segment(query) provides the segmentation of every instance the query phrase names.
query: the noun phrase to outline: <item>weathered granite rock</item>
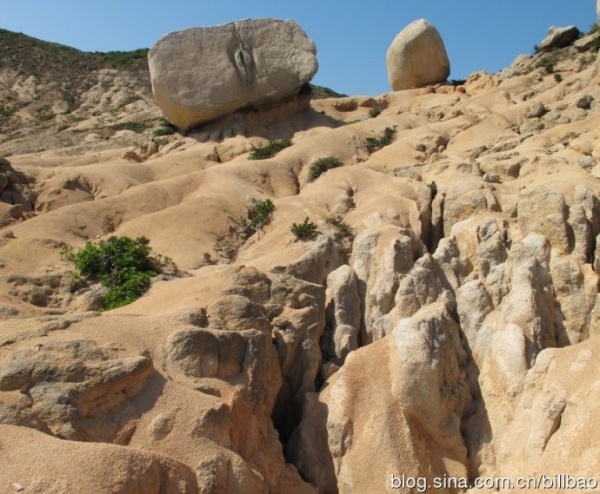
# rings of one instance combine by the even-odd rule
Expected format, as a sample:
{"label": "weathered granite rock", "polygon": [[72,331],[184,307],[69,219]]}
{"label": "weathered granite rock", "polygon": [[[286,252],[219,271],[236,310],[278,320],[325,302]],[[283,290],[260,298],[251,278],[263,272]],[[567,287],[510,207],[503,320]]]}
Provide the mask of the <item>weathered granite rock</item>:
{"label": "weathered granite rock", "polygon": [[272,19],[255,19],[206,28],[196,28],[169,33],[160,39],[151,49],[149,55],[149,66],[155,100],[167,119],[184,130],[232,113],[240,109],[272,104],[295,94],[317,72],[316,49],[314,44],[294,21],[284,21]]}
{"label": "weathered granite rock", "polygon": [[562,48],[568,46],[578,38],[579,34],[579,29],[575,26],[571,25],[566,27],[557,27],[553,26],[549,29],[547,37],[539,44],[539,49],[542,53],[551,51],[555,49]]}
{"label": "weathered granite rock", "polygon": [[394,91],[421,87],[446,80],[450,73],[450,65],[442,38],[434,26],[425,19],[419,19],[410,24],[398,34],[387,51],[387,69],[389,82]]}

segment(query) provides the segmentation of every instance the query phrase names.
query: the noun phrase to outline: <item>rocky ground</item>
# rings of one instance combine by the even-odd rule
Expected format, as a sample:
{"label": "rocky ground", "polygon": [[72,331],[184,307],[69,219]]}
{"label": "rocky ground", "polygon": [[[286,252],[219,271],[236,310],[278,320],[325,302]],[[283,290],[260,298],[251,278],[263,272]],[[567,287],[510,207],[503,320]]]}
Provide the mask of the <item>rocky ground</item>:
{"label": "rocky ground", "polygon": [[[181,135],[164,123],[138,73],[116,67],[93,67],[74,98],[57,99],[55,84],[3,65],[0,71],[0,96],[3,100],[0,177],[0,483],[3,492],[50,493],[315,493],[387,493],[391,476],[477,478],[567,474],[594,478],[600,463],[599,404],[600,289],[600,90],[592,42],[521,58],[499,74],[474,73],[465,81],[380,95],[313,100],[302,95],[266,112],[239,114]],[[61,260],[60,249],[115,235],[148,236],[154,249],[178,263],[180,276],[157,278],[148,294],[129,306],[99,313],[98,286],[73,287],[70,263]],[[255,201],[270,198],[277,207],[270,222],[245,239],[242,219]],[[294,144],[264,161],[248,160],[251,150],[283,137]],[[336,157],[341,165],[311,180],[310,165],[322,157]],[[314,237],[296,240],[289,227],[307,218],[318,227]],[[394,128],[393,142],[379,149],[372,143]]]}

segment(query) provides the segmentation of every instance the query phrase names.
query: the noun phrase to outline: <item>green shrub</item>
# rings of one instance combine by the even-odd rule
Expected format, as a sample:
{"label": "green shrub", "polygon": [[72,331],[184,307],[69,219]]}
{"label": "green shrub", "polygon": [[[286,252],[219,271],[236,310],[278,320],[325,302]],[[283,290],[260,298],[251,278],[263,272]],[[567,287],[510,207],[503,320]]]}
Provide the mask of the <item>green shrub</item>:
{"label": "green shrub", "polygon": [[252,207],[248,211],[248,217],[254,226],[259,227],[266,223],[271,217],[276,208],[274,204],[270,198],[265,200],[260,200],[256,201]]}
{"label": "green shrub", "polygon": [[340,220],[335,220],[334,219],[333,224],[337,229],[339,234],[344,237],[348,237],[353,235],[353,231],[351,226],[344,222]]}
{"label": "green shrub", "polygon": [[5,117],[10,117],[15,111],[15,109],[9,108],[3,105],[0,105],[0,115],[4,116]]}
{"label": "green shrub", "polygon": [[431,198],[434,199],[436,196],[438,192],[438,190],[437,185],[435,181],[432,181],[428,186],[430,189],[431,194]]}
{"label": "green shrub", "polygon": [[112,125],[111,128],[116,131],[124,130],[128,130],[132,131],[136,133],[141,133],[150,127],[150,124],[146,122],[137,122],[131,121],[129,122],[123,122],[117,123]]}
{"label": "green shrub", "polygon": [[293,223],[290,228],[290,230],[294,235],[296,239],[300,240],[304,240],[312,238],[316,234],[317,230],[317,225],[312,223],[307,216],[303,223]]}
{"label": "green shrub", "polygon": [[380,108],[376,107],[369,109],[369,115],[371,118],[375,118],[380,115],[382,111]]}
{"label": "green shrub", "polygon": [[554,74],[554,78],[557,83],[561,83],[563,80],[562,74],[556,73]]}
{"label": "green shrub", "polygon": [[147,291],[150,286],[151,278],[162,272],[165,267],[177,268],[171,259],[153,254],[148,238],[140,237],[134,239],[124,236],[117,237],[113,236],[107,240],[103,240],[96,244],[88,241],[83,249],[76,252],[71,248],[66,248],[61,251],[63,259],[74,263],[79,276],[94,282],[99,282],[108,289],[103,301],[103,309],[108,310],[126,305],[136,300]]}
{"label": "green shrub", "polygon": [[282,139],[280,140],[272,141],[268,144],[262,147],[258,148],[253,147],[254,151],[249,155],[249,159],[254,160],[259,160],[271,158],[273,157],[282,150],[292,145],[292,140]]}
{"label": "green shrub", "polygon": [[255,233],[260,228],[265,224],[269,222],[272,217],[272,215],[276,208],[271,199],[267,199],[265,200],[258,200],[248,209],[246,218],[242,217],[240,218],[241,230],[241,237],[245,240]]}
{"label": "green shrub", "polygon": [[65,114],[70,114],[79,108],[79,104],[75,95],[67,91],[63,91],[62,93],[62,97],[67,104],[67,109],[62,113]]}
{"label": "green shrub", "polygon": [[96,52],[99,57],[102,64],[107,65],[113,68],[128,68],[135,66],[147,67],[148,49],[139,49],[131,51],[113,51],[102,53]]}
{"label": "green shrub", "polygon": [[397,130],[396,126],[392,127],[386,127],[383,132],[379,138],[372,137],[366,138],[366,146],[369,153],[372,153],[383,148],[384,147],[390,145],[394,140],[397,134]]}
{"label": "green shrub", "polygon": [[335,157],[331,156],[328,157],[320,158],[311,165],[309,169],[309,179],[314,180],[324,173],[330,169],[338,167],[342,165],[341,161]]}
{"label": "green shrub", "polygon": [[156,136],[163,136],[172,135],[174,134],[176,130],[174,126],[168,121],[165,119],[161,119],[160,123],[160,127],[154,130],[153,134]]}

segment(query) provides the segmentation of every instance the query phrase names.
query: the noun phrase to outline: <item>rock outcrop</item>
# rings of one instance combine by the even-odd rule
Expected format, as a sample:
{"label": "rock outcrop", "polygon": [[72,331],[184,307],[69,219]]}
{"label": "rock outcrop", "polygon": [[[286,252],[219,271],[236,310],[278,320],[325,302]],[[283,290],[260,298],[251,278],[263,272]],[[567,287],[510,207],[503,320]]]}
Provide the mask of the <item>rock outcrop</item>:
{"label": "rock outcrop", "polygon": [[36,198],[33,189],[33,180],[25,174],[14,169],[6,158],[0,158],[0,226],[5,226],[17,220],[23,219],[30,216],[35,207],[35,202]]}
{"label": "rock outcrop", "polygon": [[568,46],[576,40],[580,33],[579,29],[576,26],[572,25],[571,26],[559,27],[552,26],[548,32],[548,36],[539,44],[539,50],[543,53]]}
{"label": "rock outcrop", "polygon": [[398,34],[388,49],[386,58],[388,78],[393,91],[422,87],[427,85],[445,81],[450,73],[450,65],[443,41],[436,28],[425,19],[415,20]]}
{"label": "rock outcrop", "polygon": [[[122,129],[105,143],[32,152],[26,135],[7,134],[0,144],[12,162],[5,176],[20,173],[36,195],[36,209],[0,232],[0,482],[1,492],[153,492],[246,494],[389,493],[392,475],[473,483],[482,478],[572,475],[594,477],[600,460],[597,405],[599,400],[600,298],[600,89],[596,84],[594,41],[581,44],[521,57],[500,74],[474,73],[460,86],[446,84],[370,97],[294,98],[262,112],[221,118],[188,135],[156,136],[150,127],[139,137],[138,162],[122,159],[135,131]],[[71,276],[72,265],[60,259],[60,249],[111,235],[148,236],[155,251],[175,259],[181,277],[157,276],[145,296],[114,311],[98,312],[102,290]],[[118,117],[108,103],[86,107],[105,93],[95,86],[72,121],[98,110],[95,120],[78,120],[79,129],[94,129],[100,119],[111,126]],[[285,137],[293,144],[265,162],[247,159],[251,149]],[[269,198],[275,211],[250,234],[251,209]],[[312,238],[296,239],[290,227],[308,217],[318,230]],[[311,165],[329,155],[340,163],[310,181]],[[439,489],[440,493],[461,494],[469,488]],[[306,112],[290,111],[302,102],[312,105]],[[251,137],[244,129],[245,117],[254,125]],[[143,101],[125,104],[143,111]]]}
{"label": "rock outcrop", "polygon": [[4,492],[59,493],[82,494],[91,492],[106,494],[119,492],[133,494],[159,494],[165,492],[185,494],[194,494],[200,492],[194,471],[185,465],[170,458],[149,452],[124,448],[109,444],[92,444],[62,440],[25,428],[6,425],[0,425],[0,449],[2,453],[0,479]]}
{"label": "rock outcrop", "polygon": [[155,101],[171,123],[184,130],[240,110],[256,108],[275,103],[295,94],[317,72],[316,50],[315,45],[295,22],[270,19],[258,19],[237,22],[206,28],[196,28],[170,33],[161,38],[149,51],[149,64]]}

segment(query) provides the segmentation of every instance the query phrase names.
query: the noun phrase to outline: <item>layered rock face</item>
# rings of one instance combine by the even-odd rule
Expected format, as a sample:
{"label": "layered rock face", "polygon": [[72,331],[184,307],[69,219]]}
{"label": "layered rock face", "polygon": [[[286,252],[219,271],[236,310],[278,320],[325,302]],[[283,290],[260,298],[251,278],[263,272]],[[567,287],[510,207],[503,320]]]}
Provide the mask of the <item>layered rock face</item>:
{"label": "layered rock face", "polygon": [[159,40],[149,52],[149,64],[155,100],[167,119],[178,127],[184,130],[245,108],[259,107],[280,101],[296,93],[317,72],[316,49],[314,44],[294,21],[283,21],[271,19],[258,19],[237,22],[213,27],[189,29],[168,34]]}
{"label": "layered rock face", "polygon": [[393,91],[423,87],[427,85],[445,81],[450,73],[450,65],[443,41],[436,28],[424,18],[413,22],[399,33],[388,49],[386,58],[388,78]]}

